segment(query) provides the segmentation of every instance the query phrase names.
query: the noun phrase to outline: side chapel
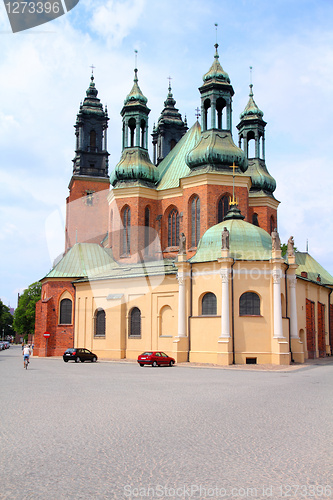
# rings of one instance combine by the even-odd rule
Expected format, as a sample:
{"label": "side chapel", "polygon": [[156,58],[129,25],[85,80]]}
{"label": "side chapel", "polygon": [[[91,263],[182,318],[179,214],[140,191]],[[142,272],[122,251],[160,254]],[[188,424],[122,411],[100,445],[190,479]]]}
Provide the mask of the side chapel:
{"label": "side chapel", "polygon": [[[153,162],[148,153],[148,102],[138,84],[138,69],[134,70],[133,86],[122,106],[122,152],[120,160],[109,176],[109,154],[107,148],[108,111],[98,97],[93,74],[75,123],[76,147],[67,201],[65,248],[63,256],[42,280],[42,296],[36,307],[35,352],[38,356],[60,356],[68,347],[86,347],[105,359],[134,359],[145,350],[163,350],[180,362],[188,361],[223,365],[254,363],[287,364],[332,354],[332,327],[333,309],[331,303],[333,279],[308,253],[295,251],[292,236],[289,240],[287,255],[282,257],[278,231],[277,211],[279,203],[274,196],[276,182],[267,169],[265,154],[265,120],[255,101],[251,83],[248,101],[237,125],[238,145],[234,143],[232,132],[232,100],[234,92],[229,76],[221,66],[216,43],[214,60],[199,89],[201,101],[201,124],[197,121],[189,128],[176,106],[170,83],[161,116],[152,131]],[[50,332],[49,340],[42,334]]]}

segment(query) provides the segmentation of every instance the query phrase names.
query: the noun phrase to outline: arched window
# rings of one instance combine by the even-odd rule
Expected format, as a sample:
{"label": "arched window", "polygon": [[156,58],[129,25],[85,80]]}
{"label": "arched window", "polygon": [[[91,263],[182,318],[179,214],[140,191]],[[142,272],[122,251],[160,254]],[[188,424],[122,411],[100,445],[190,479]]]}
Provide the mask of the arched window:
{"label": "arched window", "polygon": [[129,329],[129,336],[134,337],[140,337],[141,335],[141,310],[136,307],[135,307],[131,310],[130,314]]}
{"label": "arched window", "polygon": [[230,206],[229,205],[229,197],[230,196],[226,195],[221,198],[220,199],[218,203],[218,223],[222,222],[224,218],[229,210]]}
{"label": "arched window", "polygon": [[144,245],[147,253],[148,250],[149,244],[150,220],[150,211],[149,207],[146,207],[145,210],[145,218],[144,241]]}
{"label": "arched window", "polygon": [[60,301],[60,313],[59,324],[71,324],[72,322],[72,302],[70,299],[66,298]]}
{"label": "arched window", "polygon": [[196,196],[192,199],[191,204],[191,246],[195,248],[198,244],[200,237],[200,200],[198,196]]}
{"label": "arched window", "polygon": [[142,118],[140,127],[141,129],[141,147],[144,148],[146,147],[146,123]]}
{"label": "arched window", "polygon": [[105,337],[105,317],[106,319],[105,311],[101,308],[97,309],[97,310],[95,314],[95,336],[98,337]]}
{"label": "arched window", "polygon": [[253,213],[252,218],[252,224],[259,227],[258,215],[257,213]]}
{"label": "arched window", "polygon": [[124,209],[123,216],[123,238],[122,244],[123,248],[122,248],[124,256],[125,255],[129,255],[130,253],[130,235],[131,215],[130,209],[128,206]]}
{"label": "arched window", "polygon": [[171,247],[175,246],[179,246],[179,217],[177,209],[173,209],[170,213],[168,219],[168,246]]}
{"label": "arched window", "polygon": [[201,314],[204,315],[216,315],[217,313],[217,299],[214,293],[208,292],[202,297],[201,310]]}
{"label": "arched window", "polygon": [[256,293],[252,292],[247,292],[243,294],[242,295],[239,300],[239,312],[240,316],[248,315],[255,316],[260,316],[260,298]]}
{"label": "arched window", "polygon": [[136,122],[134,118],[130,118],[129,122],[128,120],[128,125],[130,134],[129,141],[129,145],[130,147],[134,147],[135,145],[135,136],[136,126]]}
{"label": "arched window", "polygon": [[95,130],[91,130],[90,133],[90,151],[95,151],[96,149],[96,132]]}

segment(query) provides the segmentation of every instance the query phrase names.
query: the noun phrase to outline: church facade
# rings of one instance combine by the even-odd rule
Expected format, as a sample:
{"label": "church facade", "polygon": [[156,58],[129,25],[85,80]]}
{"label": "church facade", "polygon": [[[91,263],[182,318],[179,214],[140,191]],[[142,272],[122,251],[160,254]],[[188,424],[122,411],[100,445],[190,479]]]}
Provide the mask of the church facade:
{"label": "church facade", "polygon": [[122,107],[122,155],[110,176],[107,145],[108,112],[98,98],[93,75],[75,124],[76,148],[67,201],[66,245],[63,257],[42,280],[42,296],[36,307],[35,353],[40,356],[59,356],[69,347],[86,347],[105,359],[135,359],[146,350],[163,350],[180,362],[188,361],[223,365],[253,363],[287,364],[332,354],[333,309],[330,301],[333,279],[309,254],[295,251],[292,236],[289,240],[286,256],[282,256],[277,226],[278,202],[274,196],[276,182],[267,169],[265,155],[265,120],[254,99],[252,83],[248,101],[237,125],[238,145],[234,143],[232,132],[232,100],[234,93],[229,76],[221,66],[216,43],[214,60],[199,89],[201,101],[201,124],[197,121],[189,128],[176,107],[170,84],[162,113],[152,132],[153,162],[148,153],[148,102],[139,86],[137,69],[135,69],[133,86]]}

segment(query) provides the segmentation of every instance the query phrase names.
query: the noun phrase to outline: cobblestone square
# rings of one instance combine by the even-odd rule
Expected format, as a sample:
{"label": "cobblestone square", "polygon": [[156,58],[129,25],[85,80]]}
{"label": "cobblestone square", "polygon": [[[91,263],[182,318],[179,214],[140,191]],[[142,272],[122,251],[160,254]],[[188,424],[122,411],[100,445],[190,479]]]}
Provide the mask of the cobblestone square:
{"label": "cobblestone square", "polygon": [[255,498],[260,500],[286,498],[332,498],[332,468],[333,402],[332,394],[333,364],[331,360],[294,369],[267,370],[177,366],[153,368],[126,362],[65,363],[60,359],[32,358],[28,371],[24,370],[20,347],[12,346],[9,350],[0,352],[1,404],[0,452],[1,456],[0,499],[108,499],[161,498],[165,499],[190,498]]}

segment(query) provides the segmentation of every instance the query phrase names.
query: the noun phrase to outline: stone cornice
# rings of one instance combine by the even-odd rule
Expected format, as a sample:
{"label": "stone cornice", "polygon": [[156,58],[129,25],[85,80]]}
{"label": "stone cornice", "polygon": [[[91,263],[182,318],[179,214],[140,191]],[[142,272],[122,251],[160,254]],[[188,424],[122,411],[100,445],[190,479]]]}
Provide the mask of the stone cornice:
{"label": "stone cornice", "polygon": [[91,176],[77,175],[73,175],[70,180],[70,182],[68,186],[68,189],[71,189],[72,185],[73,185],[74,181],[79,180],[77,181],[94,182],[98,182],[108,184],[109,187],[110,185],[110,181],[109,177],[97,177]]}
{"label": "stone cornice", "polygon": [[262,197],[264,196],[257,197],[249,195],[249,207],[263,207],[261,206],[267,207],[267,206],[274,209],[277,209],[280,203],[279,201],[269,196]]}

